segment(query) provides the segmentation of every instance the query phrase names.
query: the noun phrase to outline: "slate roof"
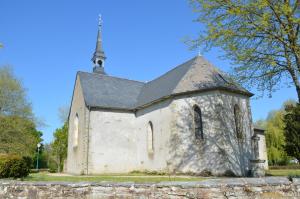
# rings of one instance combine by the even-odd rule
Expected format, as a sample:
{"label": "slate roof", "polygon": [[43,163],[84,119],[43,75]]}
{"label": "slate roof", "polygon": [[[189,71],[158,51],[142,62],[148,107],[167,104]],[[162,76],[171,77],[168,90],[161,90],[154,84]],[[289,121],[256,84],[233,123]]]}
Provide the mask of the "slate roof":
{"label": "slate roof", "polygon": [[86,105],[92,107],[112,108],[119,109],[134,109],[137,103],[137,98],[140,93],[144,83],[130,80],[113,77],[101,74],[94,73],[78,72],[78,76],[79,76],[84,98]]}
{"label": "slate roof", "polygon": [[192,59],[178,66],[161,76],[147,83],[135,81],[98,74],[81,72],[78,73],[82,86],[84,98],[87,106],[117,109],[125,109],[130,110],[137,109],[148,104],[166,97],[178,95],[185,93],[218,89],[240,93],[250,97],[250,96],[254,95],[237,84],[226,75],[215,67],[201,56],[197,56]]}

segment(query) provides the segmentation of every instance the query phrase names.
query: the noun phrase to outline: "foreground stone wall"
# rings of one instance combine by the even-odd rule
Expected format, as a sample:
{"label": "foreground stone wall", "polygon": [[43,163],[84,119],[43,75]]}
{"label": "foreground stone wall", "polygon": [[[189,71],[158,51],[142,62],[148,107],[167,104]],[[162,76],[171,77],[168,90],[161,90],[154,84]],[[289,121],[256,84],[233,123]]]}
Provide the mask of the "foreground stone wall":
{"label": "foreground stone wall", "polygon": [[238,178],[210,179],[198,182],[165,182],[154,184],[148,183],[144,184],[124,183],[89,183],[41,182],[0,181],[0,198],[21,198],[23,199],[28,198],[33,199],[62,198],[67,199],[80,198],[87,199],[110,198],[171,198],[175,199],[180,198],[201,198],[205,199],[211,198],[218,199],[229,198],[234,199],[241,198],[245,199],[260,198],[264,199],[271,198],[300,198],[300,179],[292,179],[292,181],[286,178],[280,177],[270,177],[266,178]]}

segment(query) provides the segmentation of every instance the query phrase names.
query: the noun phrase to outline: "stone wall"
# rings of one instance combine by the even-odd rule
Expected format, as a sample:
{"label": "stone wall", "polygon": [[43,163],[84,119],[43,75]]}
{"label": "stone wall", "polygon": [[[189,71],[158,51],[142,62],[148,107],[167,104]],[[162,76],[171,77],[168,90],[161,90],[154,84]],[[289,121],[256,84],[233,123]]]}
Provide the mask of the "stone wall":
{"label": "stone wall", "polygon": [[148,183],[144,184],[124,183],[89,183],[41,182],[0,181],[0,198],[20,198],[24,199],[26,198],[35,199],[60,198],[69,199],[76,198],[87,199],[110,198],[171,198],[175,199],[186,198],[200,198],[204,199],[208,198],[221,199],[225,198],[234,199],[240,198],[247,199],[257,198],[266,199],[273,198],[277,199],[282,198],[300,198],[300,179],[292,179],[292,181],[283,177],[268,177],[266,178],[234,178],[212,179],[196,182],[163,182],[155,184]]}
{"label": "stone wall", "polygon": [[[227,172],[234,173],[239,176],[246,176],[250,167],[249,163],[252,156],[251,147],[252,127],[251,115],[248,105],[249,98],[242,95],[234,94],[223,91],[209,91],[211,92],[197,93],[186,95],[164,100],[142,109],[134,113],[117,110],[103,110],[99,109],[85,110],[88,129],[81,129],[79,147],[73,148],[70,139],[72,136],[72,121],[70,124],[68,158],[68,166],[67,173],[86,174],[111,173],[126,173],[135,170],[153,170],[158,171],[186,173],[200,173],[207,170],[215,175],[221,175]],[[193,109],[194,105],[198,105],[202,112],[204,139],[200,140],[195,139],[193,116]],[[243,139],[237,141],[233,114],[233,105],[238,104],[243,114]],[[147,130],[150,121],[152,123],[153,131],[153,153],[149,154],[147,147],[148,143]],[[73,105],[70,116],[71,122],[75,112],[80,113],[77,109],[81,107],[78,99],[77,104]],[[74,99],[78,95],[77,92],[80,88],[80,83],[75,90]],[[77,166],[80,162],[82,167]],[[84,115],[83,113],[78,116]]]}
{"label": "stone wall", "polygon": [[[88,119],[88,110],[85,104],[83,95],[79,78],[78,75],[76,79],[72,102],[69,118],[68,146],[67,169],[66,169],[68,173],[81,174],[86,174],[86,167],[87,167],[86,163],[87,157],[86,158],[87,150],[87,143],[88,139],[87,134],[87,124],[86,120]],[[74,145],[74,121],[77,113],[79,120],[78,126],[79,130],[78,138],[77,142],[78,142],[77,146]]]}
{"label": "stone wall", "polygon": [[136,138],[134,125],[135,117],[134,113],[117,111],[107,110],[92,110],[90,116],[89,148],[88,169],[88,174],[107,173],[116,173],[129,172],[135,169],[136,163],[136,152],[138,149]]}

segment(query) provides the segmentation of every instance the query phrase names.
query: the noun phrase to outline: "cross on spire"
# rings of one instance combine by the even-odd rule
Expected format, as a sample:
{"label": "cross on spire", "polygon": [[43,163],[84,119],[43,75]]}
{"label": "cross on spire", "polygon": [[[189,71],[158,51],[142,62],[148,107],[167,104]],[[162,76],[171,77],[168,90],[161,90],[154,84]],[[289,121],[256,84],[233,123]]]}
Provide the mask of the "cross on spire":
{"label": "cross on spire", "polygon": [[103,23],[102,19],[102,15],[100,14],[99,13],[98,24],[99,28],[101,28]]}
{"label": "cross on spire", "polygon": [[101,15],[99,15],[98,24],[98,31],[96,47],[95,51],[93,55],[92,60],[94,64],[93,72],[100,73],[104,74],[104,62],[106,58],[105,55],[104,51],[102,47],[102,25],[103,23]]}

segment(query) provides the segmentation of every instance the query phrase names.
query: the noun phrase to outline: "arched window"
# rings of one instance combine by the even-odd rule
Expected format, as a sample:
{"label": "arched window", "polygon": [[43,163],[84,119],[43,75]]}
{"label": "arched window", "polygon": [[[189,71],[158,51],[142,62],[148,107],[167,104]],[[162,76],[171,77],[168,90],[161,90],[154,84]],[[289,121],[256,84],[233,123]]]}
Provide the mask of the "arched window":
{"label": "arched window", "polygon": [[78,144],[78,140],[79,128],[79,118],[77,113],[74,119],[74,125],[73,140],[73,145],[75,148]]}
{"label": "arched window", "polygon": [[147,142],[148,152],[149,154],[153,154],[154,150],[153,135],[153,125],[151,121],[148,123],[147,132]]}
{"label": "arched window", "polygon": [[201,110],[198,106],[194,106],[194,131],[196,139],[204,139],[203,130],[203,126]]}
{"label": "arched window", "polygon": [[240,109],[238,105],[236,103],[234,106],[234,113],[235,127],[236,135],[238,139],[242,139],[242,117]]}

